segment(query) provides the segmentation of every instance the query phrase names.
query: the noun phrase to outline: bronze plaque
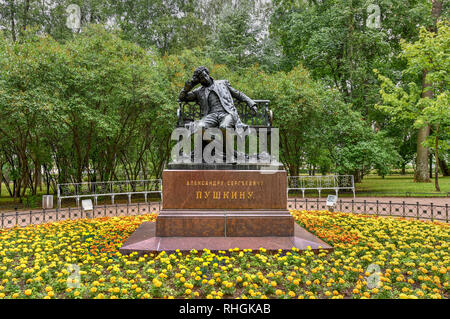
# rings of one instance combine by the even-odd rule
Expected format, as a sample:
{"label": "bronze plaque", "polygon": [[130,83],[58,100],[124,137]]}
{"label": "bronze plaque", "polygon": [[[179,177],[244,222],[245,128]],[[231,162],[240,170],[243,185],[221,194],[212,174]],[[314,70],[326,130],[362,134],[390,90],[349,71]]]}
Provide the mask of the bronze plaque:
{"label": "bronze plaque", "polygon": [[286,209],[287,205],[286,190],[287,175],[285,170],[270,171],[250,170],[164,170],[163,175],[163,209]]}

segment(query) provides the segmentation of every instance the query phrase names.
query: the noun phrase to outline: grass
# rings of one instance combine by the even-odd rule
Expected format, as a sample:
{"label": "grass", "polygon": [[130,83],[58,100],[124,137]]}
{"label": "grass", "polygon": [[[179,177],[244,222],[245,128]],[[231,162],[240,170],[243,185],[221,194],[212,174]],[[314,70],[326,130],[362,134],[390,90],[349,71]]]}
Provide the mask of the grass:
{"label": "grass", "polygon": [[[405,196],[407,192],[413,193],[411,195],[423,193],[431,193],[435,195],[440,195],[435,189],[434,179],[428,183],[417,183],[413,181],[413,176],[409,175],[403,176],[399,175],[387,176],[384,179],[375,175],[369,175],[364,177],[362,183],[357,183],[356,188],[357,196],[365,196],[369,193],[382,193],[391,196]],[[450,192],[450,177],[444,177],[440,176],[439,182],[441,193],[446,193]]]}
{"label": "grass", "polygon": [[[384,179],[377,175],[372,174],[364,176],[362,183],[355,183],[356,191],[356,197],[404,197],[408,196],[415,197],[438,197],[447,196],[447,193],[450,193],[450,177],[439,176],[439,182],[441,192],[436,192],[435,188],[434,179],[427,183],[418,183],[414,182],[412,174],[406,175],[394,175],[386,176]],[[351,190],[347,190],[343,191],[339,191],[339,197],[353,197],[353,194]],[[318,190],[305,191],[305,197],[318,197]],[[323,190],[321,193],[321,197],[325,197],[329,194],[335,194],[334,190]],[[292,191],[289,193],[291,197],[301,197],[302,195],[301,191],[296,192]]]}

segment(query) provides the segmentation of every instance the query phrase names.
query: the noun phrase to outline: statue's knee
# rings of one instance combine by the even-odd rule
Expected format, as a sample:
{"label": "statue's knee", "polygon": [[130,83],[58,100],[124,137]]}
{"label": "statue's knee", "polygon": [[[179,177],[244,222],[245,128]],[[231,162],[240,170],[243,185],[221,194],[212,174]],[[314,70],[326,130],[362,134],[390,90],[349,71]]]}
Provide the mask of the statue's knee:
{"label": "statue's knee", "polygon": [[208,127],[206,123],[202,121],[201,121],[197,123],[197,127],[201,129],[207,128]]}
{"label": "statue's knee", "polygon": [[230,118],[225,118],[220,124],[219,126],[221,129],[232,128],[233,126],[233,120]]}

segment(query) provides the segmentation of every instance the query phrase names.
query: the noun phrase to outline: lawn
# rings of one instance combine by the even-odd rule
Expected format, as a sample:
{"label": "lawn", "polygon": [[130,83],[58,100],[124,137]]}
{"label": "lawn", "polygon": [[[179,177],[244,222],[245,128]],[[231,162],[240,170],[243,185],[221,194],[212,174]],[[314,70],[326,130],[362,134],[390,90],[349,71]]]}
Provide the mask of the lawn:
{"label": "lawn", "polygon": [[[377,175],[372,174],[364,176],[362,183],[355,183],[357,197],[369,197],[373,196],[378,197],[403,197],[407,196],[416,197],[437,197],[446,196],[450,191],[450,177],[439,177],[439,183],[441,192],[436,192],[435,189],[434,179],[428,183],[416,183],[413,179],[413,175],[391,175],[384,178]],[[354,197],[350,189],[345,191],[339,191],[339,197]],[[310,190],[305,192],[305,197],[318,197],[318,190]],[[322,197],[328,194],[335,194],[334,190],[322,190]],[[301,191],[296,192],[291,191],[290,196],[302,197]]]}
{"label": "lawn", "polygon": [[[450,257],[449,253],[450,227],[444,223],[376,217],[324,211],[292,211],[293,216],[299,224],[334,246],[334,252],[322,251],[316,254],[311,251],[300,252],[296,249],[272,254],[264,250],[250,251],[236,249],[214,253],[206,250],[184,254],[180,252],[163,252],[157,255],[121,255],[117,250],[130,234],[144,221],[155,221],[156,215],[151,215],[72,220],[0,231],[0,298],[10,299],[23,298],[139,298],[297,298],[301,299],[332,298],[449,298]],[[72,270],[79,266],[79,277]]]}
{"label": "lawn", "polygon": [[[355,183],[357,196],[366,196],[371,194],[369,193],[382,193],[386,196],[405,196],[407,192],[413,193],[411,195],[417,194],[419,196],[424,193],[432,196],[434,196],[429,194],[440,195],[435,190],[434,179],[429,183],[415,183],[412,175],[405,175],[407,176],[398,175],[386,176],[384,179],[375,175],[369,175],[364,177],[362,183]],[[450,193],[450,177],[440,177],[439,182],[441,193]]]}

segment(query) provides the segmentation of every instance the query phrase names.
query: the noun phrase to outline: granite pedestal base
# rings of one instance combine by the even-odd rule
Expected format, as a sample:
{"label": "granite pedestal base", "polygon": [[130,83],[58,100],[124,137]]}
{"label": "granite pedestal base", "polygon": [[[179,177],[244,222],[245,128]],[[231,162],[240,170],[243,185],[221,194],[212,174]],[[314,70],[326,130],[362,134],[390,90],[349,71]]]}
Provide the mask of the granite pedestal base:
{"label": "granite pedestal base", "polygon": [[178,250],[181,252],[188,252],[193,249],[200,251],[206,248],[213,252],[220,251],[226,251],[233,248],[258,250],[260,248],[266,249],[267,251],[290,250],[294,247],[300,250],[307,250],[309,245],[316,253],[319,249],[328,250],[333,250],[331,246],[305,230],[296,224],[293,224],[294,231],[292,236],[240,237],[162,237],[156,236],[156,223],[152,222],[144,222],[139,227],[128,239],[119,250],[123,254],[129,254],[135,251],[140,255],[164,251],[169,253]]}
{"label": "granite pedestal base", "polygon": [[246,249],[289,250],[294,247],[304,251],[309,246],[314,250],[321,249],[332,249],[332,247],[297,225],[287,209],[286,187],[287,179],[286,171],[278,169],[256,169],[252,167],[235,166],[239,169],[230,169],[229,165],[225,167],[212,166],[212,169],[201,169],[197,167],[163,170],[163,206],[157,218],[156,223],[150,222],[143,223],[130,237],[118,251],[127,254],[135,251],[141,254],[164,251],[184,251],[208,249],[212,251],[225,250],[232,248]]}
{"label": "granite pedestal base", "polygon": [[291,214],[286,210],[272,210],[268,211],[260,210],[210,210],[206,211],[200,210],[162,210],[158,216],[156,224],[156,236],[161,237],[252,237],[275,236],[293,236],[294,232],[294,220]]}

